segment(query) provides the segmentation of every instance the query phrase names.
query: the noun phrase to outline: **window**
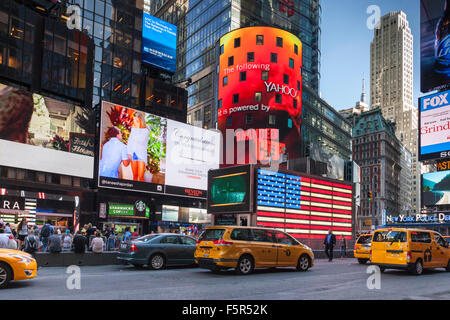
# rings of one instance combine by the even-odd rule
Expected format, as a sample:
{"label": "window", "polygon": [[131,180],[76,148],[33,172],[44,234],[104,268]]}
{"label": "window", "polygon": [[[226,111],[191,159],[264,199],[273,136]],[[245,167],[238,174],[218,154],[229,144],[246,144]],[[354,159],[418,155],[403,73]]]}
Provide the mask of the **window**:
{"label": "window", "polygon": [[253,236],[253,241],[260,242],[274,242],[273,240],[272,233],[268,231],[259,229],[254,229],[252,230]]}
{"label": "window", "polygon": [[225,233],[225,229],[208,229],[204,231],[199,238],[199,241],[213,241],[217,240],[222,239],[223,234]]}
{"label": "window", "polygon": [[251,231],[250,229],[234,229],[231,234],[230,236],[231,240],[246,241],[251,241],[252,238]]}
{"label": "window", "polygon": [[289,85],[289,75],[285,74],[283,76],[283,83]]}
{"label": "window", "polygon": [[234,48],[236,48],[240,47],[241,42],[241,38],[237,38],[235,39],[234,40]]}
{"label": "window", "polygon": [[293,126],[292,118],[291,120],[289,117],[288,121],[288,125],[287,123],[288,128],[292,128]]}
{"label": "window", "polygon": [[228,80],[227,76],[223,77],[223,86],[226,86],[228,82],[227,80]]}
{"label": "window", "polygon": [[293,102],[293,108],[296,109],[297,109],[297,101],[294,97]]}
{"label": "window", "polygon": [[254,52],[248,52],[247,55],[247,62],[254,62]]}
{"label": "window", "polygon": [[429,232],[418,232],[412,231],[411,234],[411,240],[412,242],[427,243],[431,243],[431,237]]}
{"label": "window", "polygon": [[224,45],[221,45],[220,48],[220,54],[221,56],[224,52]]}
{"label": "window", "polygon": [[299,243],[293,239],[293,238],[286,234],[278,231],[276,231],[272,233],[275,235],[276,243],[277,243],[289,245],[296,245]]}
{"label": "window", "polygon": [[261,102],[262,100],[262,92],[255,92],[255,102]]}
{"label": "window", "polygon": [[289,66],[290,68],[294,68],[294,60],[291,58],[289,58]]}
{"label": "window", "polygon": [[240,72],[240,81],[246,81],[246,71],[242,72]]}
{"label": "window", "polygon": [[298,47],[295,43],[294,45],[294,52],[297,56],[298,54]]}
{"label": "window", "polygon": [[277,54],[275,53],[271,53],[271,63],[277,63]]}
{"label": "window", "polygon": [[276,40],[276,46],[279,47],[283,47],[283,39],[279,37],[277,37]]}
{"label": "window", "polygon": [[221,109],[222,107],[222,102],[223,102],[221,98],[218,102],[218,109]]}
{"label": "window", "polygon": [[270,80],[269,79],[269,71],[262,71],[261,76],[261,80],[266,81]]}
{"label": "window", "polygon": [[181,243],[184,245],[196,246],[196,241],[194,239],[187,237],[180,237]]}
{"label": "window", "polygon": [[179,240],[178,238],[180,237],[176,236],[167,236],[162,239],[161,239],[160,243],[171,244],[179,244]]}
{"label": "window", "polygon": [[251,124],[253,120],[253,114],[246,114],[245,121],[246,124]]}
{"label": "window", "polygon": [[264,36],[262,35],[257,35],[256,38],[256,45],[263,45],[264,43]]}
{"label": "window", "polygon": [[297,81],[297,90],[300,90],[300,81]]}
{"label": "window", "polygon": [[234,56],[232,56],[228,58],[228,66],[232,66],[234,63]]}
{"label": "window", "polygon": [[282,102],[282,98],[281,94],[276,93],[275,96],[275,102],[281,104]]}
{"label": "window", "polygon": [[276,116],[274,115],[269,115],[269,125],[275,125],[276,123]]}
{"label": "window", "polygon": [[234,94],[233,97],[233,104],[239,103],[239,94]]}
{"label": "window", "polygon": [[227,127],[231,127],[232,125],[232,116],[228,116],[230,117],[227,117],[226,123]]}

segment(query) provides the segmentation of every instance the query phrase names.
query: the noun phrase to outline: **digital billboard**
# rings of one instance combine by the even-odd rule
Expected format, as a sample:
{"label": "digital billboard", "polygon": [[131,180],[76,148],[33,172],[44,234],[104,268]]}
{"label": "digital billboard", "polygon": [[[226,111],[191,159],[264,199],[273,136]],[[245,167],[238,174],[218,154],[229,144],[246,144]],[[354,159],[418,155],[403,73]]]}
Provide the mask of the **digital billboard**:
{"label": "digital billboard", "polygon": [[[224,157],[223,162],[225,166],[249,163],[253,164],[274,161],[279,163],[291,159],[300,157],[300,144],[302,81],[302,43],[297,37],[290,33],[276,28],[266,27],[249,27],[233,31],[223,36],[220,40],[220,50],[217,87],[218,99],[218,129],[222,132],[224,139]],[[239,151],[238,144],[245,145],[245,151]],[[231,137],[226,133],[234,130],[236,134]]]}
{"label": "digital billboard", "polygon": [[431,206],[450,205],[450,171],[442,171],[438,172],[427,173],[422,175],[422,206]]}
{"label": "digital billboard", "polygon": [[434,90],[441,90],[448,87],[450,78],[450,36],[448,26],[450,19],[450,8],[447,8],[447,0],[421,0],[421,91],[425,93]]}
{"label": "digital billboard", "polygon": [[142,44],[142,61],[156,67],[175,74],[176,64],[177,31],[176,26],[143,12],[143,19]]}
{"label": "digital billboard", "polygon": [[450,147],[450,91],[445,91],[423,97],[419,99],[420,110],[419,117],[419,122],[420,126],[419,130],[419,160],[425,160],[445,158],[449,157]]}
{"label": "digital billboard", "polygon": [[99,186],[103,187],[135,191],[161,193],[198,198],[206,198],[208,170],[219,168],[220,148],[220,133],[203,129],[126,107],[103,101],[101,113],[101,124],[99,150]]}
{"label": "digital billboard", "polygon": [[257,175],[256,197],[257,207],[257,226],[276,228],[286,232],[297,238],[322,239],[331,229],[335,235],[344,235],[347,239],[351,239],[352,233],[352,203],[353,191],[351,185],[335,181],[322,179],[304,175],[270,171],[259,167]]}
{"label": "digital billboard", "polygon": [[[94,133],[86,130],[92,130],[93,126],[84,127],[83,109],[76,105],[60,101],[27,91],[0,84],[0,165],[19,168],[93,179],[94,168],[94,146],[92,142],[94,137]],[[74,139],[77,134],[78,139]]]}
{"label": "digital billboard", "polygon": [[247,165],[243,166],[238,166],[209,171],[208,176],[208,194],[207,207],[208,213],[226,213],[251,212],[253,207],[253,194],[252,190],[253,172],[251,165]]}

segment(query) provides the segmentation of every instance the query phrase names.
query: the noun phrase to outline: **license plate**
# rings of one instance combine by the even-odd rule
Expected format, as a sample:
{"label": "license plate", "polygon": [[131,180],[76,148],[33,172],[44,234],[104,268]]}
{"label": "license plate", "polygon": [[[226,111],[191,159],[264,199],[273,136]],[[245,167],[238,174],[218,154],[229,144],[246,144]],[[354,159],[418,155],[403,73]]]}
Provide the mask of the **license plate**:
{"label": "license plate", "polygon": [[207,255],[211,252],[210,251],[209,249],[203,249],[204,254]]}
{"label": "license plate", "polygon": [[126,249],[127,248],[127,244],[121,244],[121,249]]}
{"label": "license plate", "polygon": [[398,257],[400,255],[397,253],[392,253],[393,258],[394,257]]}

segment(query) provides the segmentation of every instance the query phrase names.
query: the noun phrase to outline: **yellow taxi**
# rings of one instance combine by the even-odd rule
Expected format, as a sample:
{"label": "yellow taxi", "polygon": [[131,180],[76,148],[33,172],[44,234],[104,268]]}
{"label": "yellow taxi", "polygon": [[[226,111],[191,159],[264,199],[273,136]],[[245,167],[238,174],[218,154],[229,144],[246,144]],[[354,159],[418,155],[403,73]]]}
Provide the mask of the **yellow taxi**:
{"label": "yellow taxi", "polygon": [[450,272],[450,250],[449,245],[440,234],[434,231],[418,229],[389,228],[376,230],[373,235],[370,256],[371,263],[379,266],[382,272],[386,269],[408,269],[411,273],[419,275],[423,273],[424,269],[445,268],[447,272]]}
{"label": "yellow taxi", "polygon": [[6,249],[0,249],[0,289],[6,288],[10,281],[14,281],[31,279],[37,276],[37,264],[35,259],[29,254],[21,251]]}
{"label": "yellow taxi", "polygon": [[279,230],[256,227],[215,226],[206,228],[206,229],[197,241],[197,247],[194,256],[195,261],[199,267],[209,269],[214,271],[234,268],[238,274],[246,275],[252,273],[255,268],[295,267],[300,271],[306,271],[314,265],[314,256],[312,250],[299,242],[288,234]]}
{"label": "yellow taxi", "polygon": [[358,238],[355,244],[354,249],[354,257],[359,260],[357,261],[361,264],[366,264],[369,260],[370,250],[372,239],[372,234],[363,234],[358,237]]}
{"label": "yellow taxi", "polygon": [[448,242],[450,246],[450,236],[445,236],[444,238],[447,242],[447,244]]}

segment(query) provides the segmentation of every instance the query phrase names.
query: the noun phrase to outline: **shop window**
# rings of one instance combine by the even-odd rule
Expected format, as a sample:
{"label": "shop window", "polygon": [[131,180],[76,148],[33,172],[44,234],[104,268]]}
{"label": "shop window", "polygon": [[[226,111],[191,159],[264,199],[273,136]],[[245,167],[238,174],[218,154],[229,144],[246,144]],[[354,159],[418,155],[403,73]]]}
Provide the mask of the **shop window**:
{"label": "shop window", "polygon": [[264,36],[262,35],[257,35],[256,38],[256,45],[263,45],[264,43]]}

